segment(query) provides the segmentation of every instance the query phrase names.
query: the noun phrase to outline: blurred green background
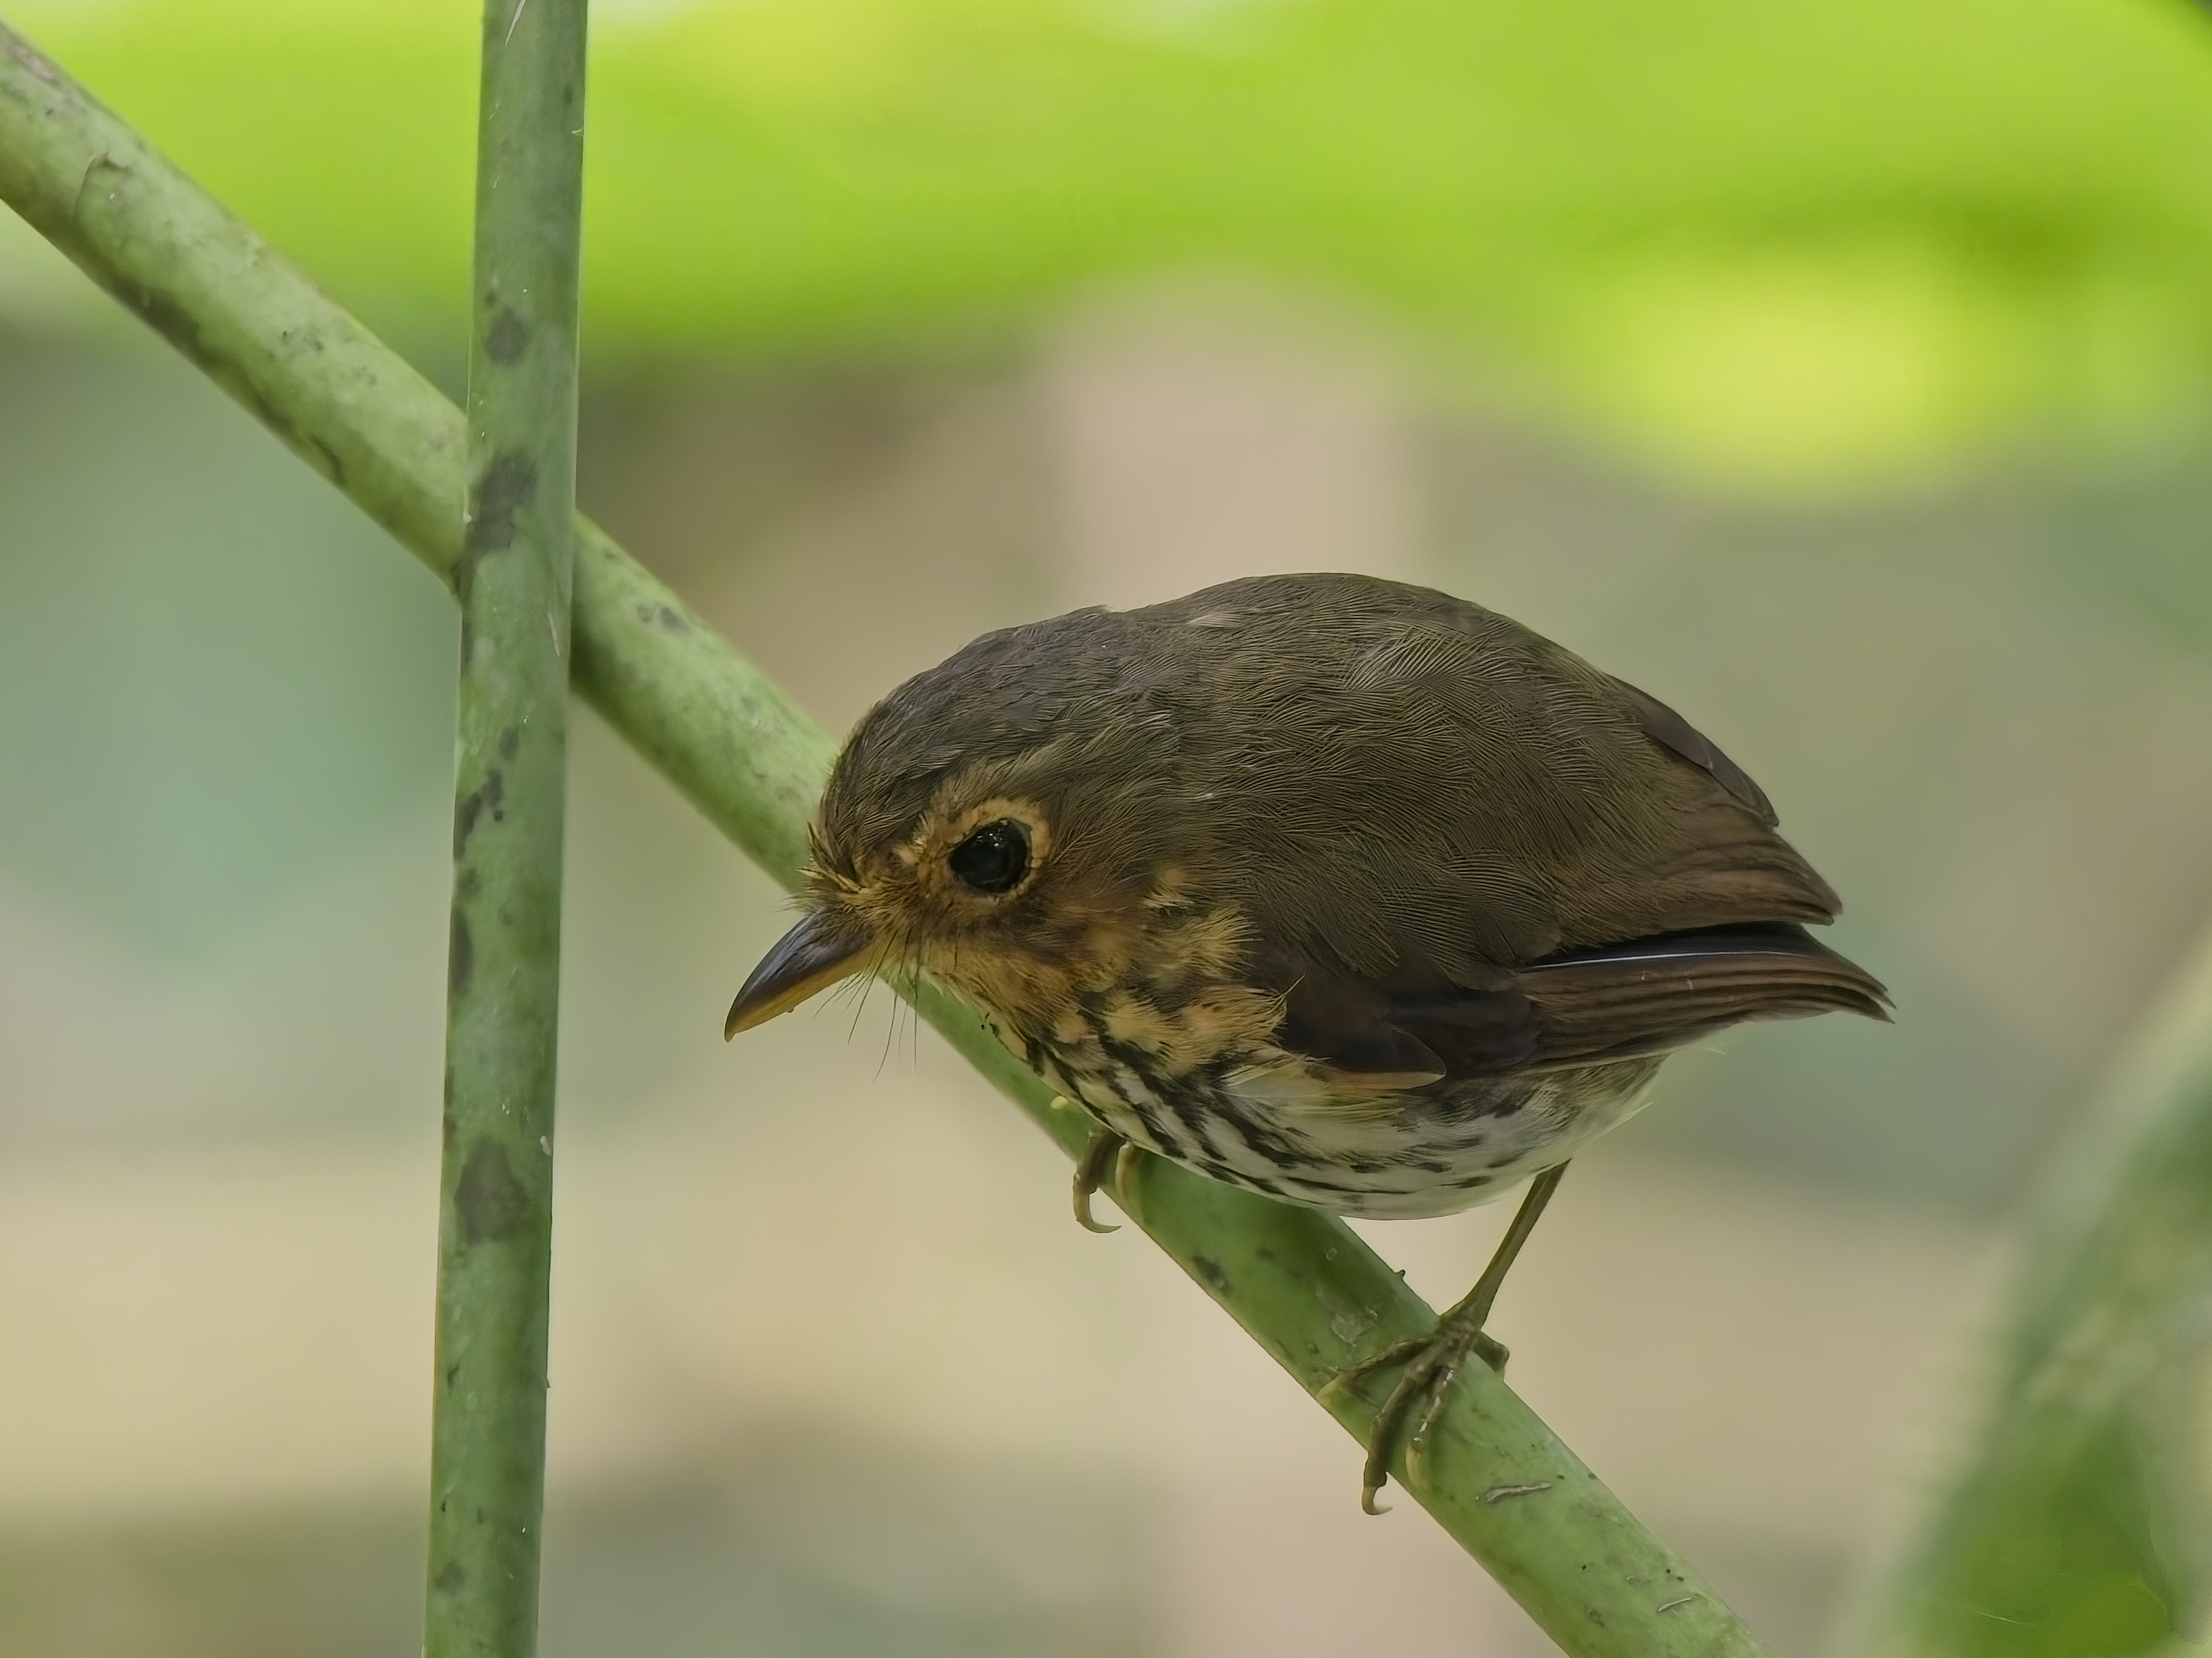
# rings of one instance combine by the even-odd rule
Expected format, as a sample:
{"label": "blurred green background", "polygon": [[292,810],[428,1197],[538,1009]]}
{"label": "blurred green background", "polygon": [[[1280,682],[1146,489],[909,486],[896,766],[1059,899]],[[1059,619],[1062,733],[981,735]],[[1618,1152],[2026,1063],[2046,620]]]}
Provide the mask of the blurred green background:
{"label": "blurred green background", "polygon": [[[1787,1653],[1818,1652],[1956,1440],[1995,1262],[2032,1177],[2212,903],[2212,27],[2182,0],[1722,0],[1656,9],[1615,0],[603,0],[595,20],[586,231],[585,505],[834,726],[980,629],[1081,602],[1139,603],[1249,570],[1347,567],[1439,584],[1506,610],[1669,700],[1747,765],[1850,905],[1838,939],[1897,993],[1894,1029],[1838,1020],[1745,1031],[1670,1066],[1657,1108],[1585,1158],[1501,1308],[1516,1386]],[[431,579],[11,219],[0,219],[0,1647],[40,1658],[415,1651],[441,1011],[453,615]],[[942,1054],[873,1008],[791,1020],[725,1049],[720,1011],[780,921],[769,887],[588,720],[575,756],[545,1652],[844,1655],[1541,1651],[1539,1639],[1419,1515],[1357,1515],[1353,1449],[1142,1242],[1076,1233],[1055,1157]],[[18,24],[450,388],[463,354],[477,12],[457,0],[18,0]],[[1502,1216],[1364,1229],[1433,1297],[1458,1294]]]}

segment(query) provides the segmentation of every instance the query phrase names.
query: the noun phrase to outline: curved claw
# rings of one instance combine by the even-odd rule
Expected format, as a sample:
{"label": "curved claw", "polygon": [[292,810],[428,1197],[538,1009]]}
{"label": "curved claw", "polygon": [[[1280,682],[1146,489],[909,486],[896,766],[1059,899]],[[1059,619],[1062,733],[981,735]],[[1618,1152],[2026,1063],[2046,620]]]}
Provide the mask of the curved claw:
{"label": "curved claw", "polygon": [[1103,1235],[1117,1232],[1120,1229],[1119,1223],[1104,1223],[1094,1218],[1091,1203],[1092,1193],[1078,1187],[1073,1196],[1073,1212],[1078,1223],[1085,1230],[1094,1234]]}
{"label": "curved claw", "polygon": [[[1470,1353],[1502,1375],[1510,1351],[1480,1329],[1455,1328],[1448,1318],[1429,1339],[1401,1343],[1334,1377],[1329,1386],[1398,1363],[1407,1367],[1377,1413],[1370,1433],[1363,1468],[1361,1507],[1370,1515],[1389,1512],[1374,1499],[1389,1479],[1389,1461],[1403,1436],[1409,1461],[1444,1401],[1450,1383]],[[1410,1436],[1404,1435],[1407,1421],[1417,1406],[1422,1407],[1419,1419]]]}
{"label": "curved claw", "polygon": [[1106,1182],[1109,1170],[1126,1144],[1107,1128],[1095,1129],[1074,1171],[1073,1185],[1073,1213],[1079,1224],[1094,1234],[1109,1234],[1120,1230],[1118,1224],[1098,1222],[1092,1214],[1091,1199]]}
{"label": "curved claw", "polygon": [[[1364,1513],[1378,1516],[1391,1510],[1377,1504],[1375,1499],[1389,1478],[1388,1463],[1399,1423],[1411,1398],[1428,1390],[1423,1384],[1408,1390],[1407,1378],[1402,1378],[1393,1388],[1371,1427],[1363,1469],[1361,1507]],[[1320,1391],[1322,1396],[1350,1388],[1378,1371],[1411,1364],[1435,1345],[1438,1337],[1435,1335],[1398,1342],[1342,1370],[1323,1384]]]}
{"label": "curved claw", "polygon": [[1405,1420],[1414,1405],[1429,1398],[1437,1379],[1434,1342],[1413,1358],[1378,1412],[1371,1428],[1363,1466],[1361,1506],[1364,1513],[1376,1516],[1389,1510],[1375,1503],[1375,1497],[1389,1479],[1389,1463]]}

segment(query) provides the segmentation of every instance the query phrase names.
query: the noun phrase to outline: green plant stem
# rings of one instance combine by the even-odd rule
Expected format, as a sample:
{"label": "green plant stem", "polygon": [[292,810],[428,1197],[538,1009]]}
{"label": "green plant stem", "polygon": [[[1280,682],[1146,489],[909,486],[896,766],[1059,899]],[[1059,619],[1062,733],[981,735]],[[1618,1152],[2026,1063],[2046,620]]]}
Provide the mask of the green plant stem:
{"label": "green plant stem", "polygon": [[[105,287],[185,350],[450,584],[462,554],[457,515],[438,507],[460,499],[460,415],[274,252],[27,44],[0,30],[0,194]],[[1501,1381],[1480,1365],[1467,1373],[1399,1479],[1567,1652],[1589,1658],[1756,1655],[1762,1646],[1691,1568],[1636,1520]],[[830,742],[762,675],[599,531],[579,521],[574,599],[576,687],[705,814],[781,882],[793,882],[804,854],[804,829],[833,751]],[[1434,1315],[1344,1225],[1146,1160],[1115,1194],[1128,1214],[1355,1436],[1370,1425],[1380,1390],[1321,1393],[1352,1362],[1431,1328]],[[955,1001],[925,993],[920,1005],[952,1043],[1072,1155],[1086,1131]],[[78,180],[97,169],[110,187],[79,194]],[[1358,1462],[1347,1455],[1344,1501],[1354,1501]]]}
{"label": "green plant stem", "polygon": [[585,0],[486,0],[483,21],[466,444],[467,504],[452,582],[461,609],[447,1064],[442,1149],[425,1652],[428,1658],[529,1658],[535,1649],[544,1494],[553,1151],[577,410],[577,338],[586,23]]}

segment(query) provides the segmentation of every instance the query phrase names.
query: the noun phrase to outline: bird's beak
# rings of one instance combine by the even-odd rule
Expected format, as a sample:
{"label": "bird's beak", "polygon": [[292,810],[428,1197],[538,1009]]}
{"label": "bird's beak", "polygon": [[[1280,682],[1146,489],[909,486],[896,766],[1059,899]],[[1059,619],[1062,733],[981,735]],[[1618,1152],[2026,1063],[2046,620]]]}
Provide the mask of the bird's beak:
{"label": "bird's beak", "polygon": [[872,941],[864,936],[855,938],[817,911],[793,926],[759,963],[741,988],[730,1010],[725,1025],[726,1040],[793,1008],[822,990],[860,970],[872,950]]}

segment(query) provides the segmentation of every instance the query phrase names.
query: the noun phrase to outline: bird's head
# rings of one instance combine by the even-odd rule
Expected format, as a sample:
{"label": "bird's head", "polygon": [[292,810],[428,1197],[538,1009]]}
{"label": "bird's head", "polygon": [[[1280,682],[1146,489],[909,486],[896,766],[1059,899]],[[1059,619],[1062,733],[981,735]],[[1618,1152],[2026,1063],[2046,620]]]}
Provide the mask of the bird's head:
{"label": "bird's head", "polygon": [[731,1007],[726,1034],[752,1028],[854,974],[928,975],[1020,1031],[1039,1029],[1081,985],[1119,977],[1160,926],[1186,918],[1206,859],[1203,825],[1171,809],[1177,771],[1177,728],[1149,680],[1132,679],[1125,617],[1091,610],[988,635],[895,691],[861,720],[839,755],[812,828],[802,919],[761,962]]}

